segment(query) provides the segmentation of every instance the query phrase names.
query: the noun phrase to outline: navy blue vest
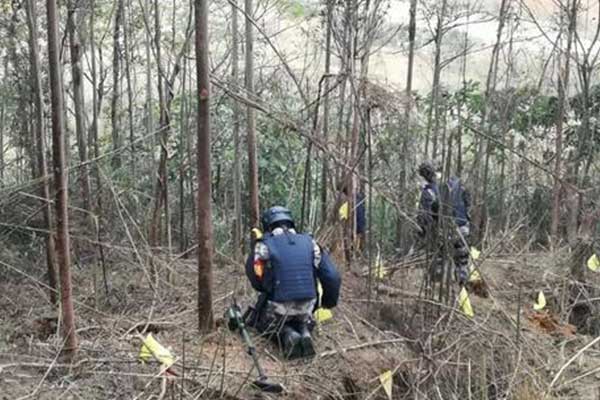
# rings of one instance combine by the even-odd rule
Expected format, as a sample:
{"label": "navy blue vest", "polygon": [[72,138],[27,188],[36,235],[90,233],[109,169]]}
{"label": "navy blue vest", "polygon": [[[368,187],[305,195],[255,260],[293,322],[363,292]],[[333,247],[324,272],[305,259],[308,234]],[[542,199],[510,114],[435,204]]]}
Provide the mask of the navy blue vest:
{"label": "navy blue vest", "polygon": [[270,284],[270,300],[277,302],[311,300],[317,297],[313,260],[314,256],[312,238],[308,235],[287,232],[279,235],[268,235],[263,240],[264,244],[269,248],[269,267],[266,271],[265,278]]}

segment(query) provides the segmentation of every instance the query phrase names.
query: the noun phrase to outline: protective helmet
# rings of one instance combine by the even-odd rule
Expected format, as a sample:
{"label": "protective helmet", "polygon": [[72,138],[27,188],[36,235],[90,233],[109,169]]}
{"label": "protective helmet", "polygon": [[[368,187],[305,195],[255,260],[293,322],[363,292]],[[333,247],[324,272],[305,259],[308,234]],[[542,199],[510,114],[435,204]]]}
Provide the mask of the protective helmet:
{"label": "protective helmet", "polygon": [[435,169],[432,162],[428,161],[425,161],[420,164],[418,168],[418,174],[428,181],[432,181],[435,176]]}
{"label": "protective helmet", "polygon": [[289,222],[292,228],[294,225],[294,221],[291,214],[290,210],[284,207],[280,206],[273,206],[265,211],[262,216],[262,222],[264,231],[269,231],[273,225],[279,222]]}

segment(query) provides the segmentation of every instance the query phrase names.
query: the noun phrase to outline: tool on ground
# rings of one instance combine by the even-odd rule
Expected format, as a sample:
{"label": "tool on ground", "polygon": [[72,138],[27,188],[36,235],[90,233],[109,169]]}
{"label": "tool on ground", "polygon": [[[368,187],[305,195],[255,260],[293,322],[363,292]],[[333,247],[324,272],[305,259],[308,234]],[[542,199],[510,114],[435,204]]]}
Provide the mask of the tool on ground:
{"label": "tool on ground", "polygon": [[259,362],[255,347],[251,339],[247,330],[241,310],[234,298],[232,305],[226,310],[226,316],[228,323],[228,327],[230,331],[238,331],[240,334],[247,348],[247,352],[252,358],[254,365],[258,372],[258,379],[253,382],[253,385],[264,392],[277,393],[281,393],[284,389],[281,384],[270,382]]}

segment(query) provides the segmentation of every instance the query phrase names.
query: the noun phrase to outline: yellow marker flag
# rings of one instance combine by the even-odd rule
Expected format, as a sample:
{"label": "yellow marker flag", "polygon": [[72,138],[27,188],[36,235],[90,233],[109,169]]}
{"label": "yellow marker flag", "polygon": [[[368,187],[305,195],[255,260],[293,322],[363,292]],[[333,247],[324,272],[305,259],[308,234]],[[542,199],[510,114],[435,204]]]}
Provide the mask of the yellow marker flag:
{"label": "yellow marker flag", "polygon": [[[314,319],[319,323],[320,323],[324,322],[333,318],[333,315],[330,309],[322,308],[319,307],[315,312],[313,314]],[[321,300],[323,293],[323,289],[321,283],[317,280],[318,303],[320,307],[321,301]]]}
{"label": "yellow marker flag", "polygon": [[348,202],[344,202],[339,209],[339,219],[342,220],[347,220],[349,215],[349,207]]}
{"label": "yellow marker flag", "polygon": [[373,275],[378,279],[383,279],[388,273],[387,269],[383,267],[381,256],[379,249],[376,257],[375,268],[372,272]]}
{"label": "yellow marker flag", "polygon": [[164,347],[157,341],[153,338],[152,334],[148,334],[143,343],[140,352],[139,357],[141,361],[146,362],[153,357],[155,358],[162,364],[167,368],[171,367],[175,363],[175,359],[169,350]]}
{"label": "yellow marker flag", "polygon": [[253,228],[251,231],[252,235],[255,240],[259,240],[262,239],[263,235],[262,231],[261,230],[257,228]]}
{"label": "yellow marker flag", "polygon": [[315,311],[313,315],[315,319],[318,323],[322,323],[333,318],[333,315],[330,309],[322,308],[320,308]]}
{"label": "yellow marker flag", "polygon": [[546,300],[543,291],[539,291],[537,299],[533,306],[534,310],[539,311],[543,310],[545,308],[546,304]]}
{"label": "yellow marker flag", "polygon": [[476,282],[481,281],[481,277],[479,273],[480,272],[476,270],[473,264],[470,264],[469,267],[469,276],[468,281],[471,282]]}
{"label": "yellow marker flag", "polygon": [[377,266],[374,272],[375,277],[378,279],[383,279],[387,274],[387,270],[384,268],[380,266]]}
{"label": "yellow marker flag", "polygon": [[471,247],[470,250],[470,254],[472,259],[474,260],[478,260],[480,256],[480,252],[477,248],[473,247]]}
{"label": "yellow marker flag", "polygon": [[393,377],[392,371],[388,370],[382,373],[379,377],[379,379],[384,390],[387,396],[390,400],[392,399]]}
{"label": "yellow marker flag", "polygon": [[459,294],[459,306],[462,312],[469,317],[472,318],[474,315],[473,309],[472,309],[468,294],[465,288],[463,286]]}
{"label": "yellow marker flag", "polygon": [[587,263],[587,267],[592,271],[597,271],[600,266],[600,261],[596,255],[597,254],[593,254],[588,260]]}

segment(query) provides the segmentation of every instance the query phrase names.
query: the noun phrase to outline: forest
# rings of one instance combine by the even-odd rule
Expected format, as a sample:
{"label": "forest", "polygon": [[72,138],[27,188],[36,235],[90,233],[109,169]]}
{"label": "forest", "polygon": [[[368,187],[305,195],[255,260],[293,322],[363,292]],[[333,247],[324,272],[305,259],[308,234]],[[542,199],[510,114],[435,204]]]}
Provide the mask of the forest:
{"label": "forest", "polygon": [[[600,400],[600,160],[600,0],[0,0],[0,399],[312,399]],[[280,331],[264,331],[246,317],[263,313],[263,307],[276,315]],[[301,271],[310,273],[307,299],[290,295],[302,290]],[[289,317],[298,324],[299,339],[285,335]],[[338,284],[332,297],[327,275]]]}

